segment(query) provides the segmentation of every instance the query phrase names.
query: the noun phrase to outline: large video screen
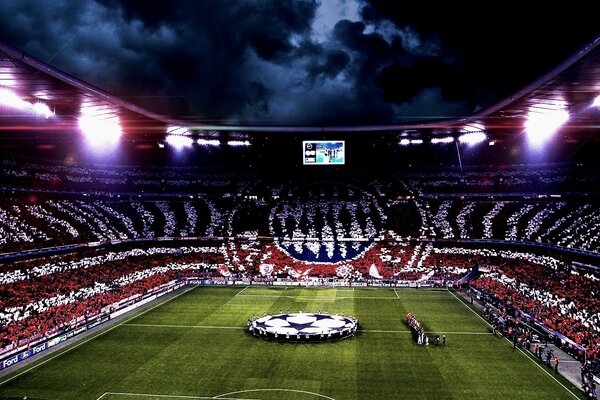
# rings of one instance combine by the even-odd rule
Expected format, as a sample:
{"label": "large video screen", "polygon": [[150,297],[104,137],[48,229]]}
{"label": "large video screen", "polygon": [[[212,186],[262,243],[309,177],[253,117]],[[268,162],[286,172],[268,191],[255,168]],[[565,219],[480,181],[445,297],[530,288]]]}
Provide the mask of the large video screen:
{"label": "large video screen", "polygon": [[303,141],[302,145],[303,149],[303,165],[341,165],[345,164],[345,141],[312,141]]}

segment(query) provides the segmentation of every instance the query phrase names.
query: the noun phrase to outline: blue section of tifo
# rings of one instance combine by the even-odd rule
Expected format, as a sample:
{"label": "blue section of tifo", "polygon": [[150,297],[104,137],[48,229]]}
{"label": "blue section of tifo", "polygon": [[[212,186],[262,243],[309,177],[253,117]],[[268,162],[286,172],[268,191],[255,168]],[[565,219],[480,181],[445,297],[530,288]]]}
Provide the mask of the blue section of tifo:
{"label": "blue section of tifo", "polygon": [[[296,246],[295,246],[289,242],[285,242],[281,239],[278,239],[278,244],[290,254],[294,258],[300,261],[334,263],[353,259],[361,254],[368,248],[372,241],[356,242],[334,242],[334,247],[333,252],[330,257],[327,251],[327,247],[325,242],[319,242],[317,248],[316,242],[310,242],[310,250],[306,242],[300,242],[302,246],[301,251],[296,250]],[[342,253],[342,247],[346,249],[345,257]]]}

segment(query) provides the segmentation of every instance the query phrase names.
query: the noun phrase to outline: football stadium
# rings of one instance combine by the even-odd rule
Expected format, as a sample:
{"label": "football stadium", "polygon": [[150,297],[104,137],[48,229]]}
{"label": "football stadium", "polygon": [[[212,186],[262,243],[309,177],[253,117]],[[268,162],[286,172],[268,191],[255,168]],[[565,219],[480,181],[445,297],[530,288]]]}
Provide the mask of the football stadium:
{"label": "football stadium", "polygon": [[[464,115],[407,112],[403,119],[353,120],[353,108],[339,100],[324,105],[308,93],[346,86],[359,53],[350,53],[350,62],[333,49],[320,65],[309,66],[307,58],[327,49],[328,40],[362,36],[365,55],[378,39],[401,66],[410,58],[429,74],[437,70],[422,60],[423,42],[415,46],[416,33],[374,21],[375,5],[363,6],[360,33],[346,12],[327,37],[316,24],[328,15],[323,1],[313,16],[312,45],[296,31],[286,47],[270,54],[257,43],[249,60],[270,60],[282,70],[301,63],[309,72],[304,82],[288,85],[280,98],[273,88],[280,82],[272,67],[272,92],[255,83],[213,93],[205,100],[225,107],[236,91],[253,98],[267,95],[311,108],[316,120],[251,119],[250,103],[232,103],[240,118],[194,111],[193,95],[177,91],[172,80],[156,82],[158,95],[137,96],[138,78],[165,61],[187,82],[191,70],[169,52],[139,70],[134,51],[119,53],[117,66],[98,64],[87,45],[79,53],[66,51],[89,39],[82,29],[66,40],[51,58],[38,52],[39,37],[0,44],[0,400],[345,399],[596,399],[600,368],[600,36],[591,37],[512,92]],[[123,4],[89,1],[98,10],[121,9],[120,19],[145,26],[148,41],[171,34],[158,22],[170,15],[137,16]],[[386,85],[406,87],[405,69],[391,66],[378,75]],[[349,123],[316,118],[328,108],[342,107]],[[200,79],[208,85],[220,84],[219,65]],[[123,64],[138,71],[112,81]],[[306,52],[284,62],[278,57],[301,48]],[[325,72],[340,60],[345,72]],[[105,24],[97,24],[98,37],[107,33]],[[398,114],[403,106],[386,95]],[[274,109],[256,100],[266,114]],[[0,28],[0,41],[12,37]],[[399,35],[386,43],[391,28]],[[99,75],[85,75],[86,64]],[[222,61],[217,51],[207,61]],[[28,13],[14,13],[15,22]]]}

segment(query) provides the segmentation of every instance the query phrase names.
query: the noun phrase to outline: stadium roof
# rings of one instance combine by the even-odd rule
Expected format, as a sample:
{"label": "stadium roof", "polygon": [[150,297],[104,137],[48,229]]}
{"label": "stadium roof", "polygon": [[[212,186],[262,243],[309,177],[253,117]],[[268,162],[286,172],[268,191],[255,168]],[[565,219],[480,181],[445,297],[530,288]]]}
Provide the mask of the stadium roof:
{"label": "stadium roof", "polygon": [[[2,133],[20,131],[71,131],[78,128],[78,121],[85,108],[101,118],[118,118],[124,133],[131,137],[138,135],[156,135],[162,139],[169,127],[185,127],[178,132],[190,133],[202,137],[219,135],[224,133],[228,136],[243,136],[249,134],[285,132],[307,133],[314,132],[391,132],[407,138],[440,137],[455,136],[467,132],[484,132],[491,137],[522,134],[529,122],[536,118],[552,123],[555,114],[560,113],[558,122],[566,123],[562,132],[595,134],[600,128],[600,35],[577,53],[535,82],[501,102],[468,118],[399,125],[344,126],[222,126],[196,125],[157,114],[125,101],[5,44],[0,44],[0,129]],[[32,110],[25,112],[14,112],[7,104],[14,95]],[[37,112],[33,106],[37,103],[45,104],[47,108],[42,107],[40,114],[52,112],[54,116],[46,122],[34,117]]]}

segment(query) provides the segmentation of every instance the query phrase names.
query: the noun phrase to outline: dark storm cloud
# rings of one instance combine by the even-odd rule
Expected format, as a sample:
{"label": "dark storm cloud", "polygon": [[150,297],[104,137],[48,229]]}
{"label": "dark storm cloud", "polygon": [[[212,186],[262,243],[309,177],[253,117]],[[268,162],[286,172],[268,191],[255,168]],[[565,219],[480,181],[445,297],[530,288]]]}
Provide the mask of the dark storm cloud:
{"label": "dark storm cloud", "polygon": [[[560,45],[565,33],[553,31],[541,47],[543,51],[531,61],[529,42],[520,42],[530,34],[537,40],[535,28],[542,31],[540,22],[525,30],[513,27],[528,27],[527,18],[500,11],[495,14],[505,21],[496,23],[488,16],[475,17],[456,12],[449,6],[412,5],[408,9],[406,3],[375,0],[270,1],[240,0],[223,2],[218,0],[143,1],[95,0],[57,0],[50,3],[40,0],[0,1],[0,40],[19,48],[63,70],[125,99],[162,113],[187,117],[194,121],[269,124],[341,124],[388,123],[434,113],[446,116],[470,114],[475,108],[507,95],[556,64],[591,37],[591,28],[585,24],[573,35],[572,46]],[[528,69],[519,74],[522,66],[514,60],[527,59]],[[509,16],[511,29],[507,29]]]}

